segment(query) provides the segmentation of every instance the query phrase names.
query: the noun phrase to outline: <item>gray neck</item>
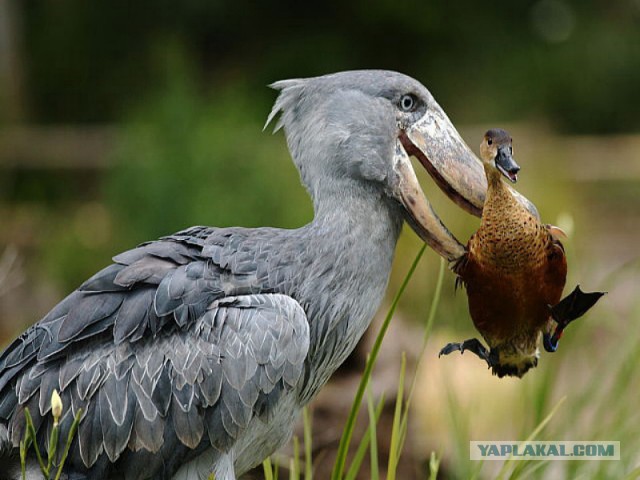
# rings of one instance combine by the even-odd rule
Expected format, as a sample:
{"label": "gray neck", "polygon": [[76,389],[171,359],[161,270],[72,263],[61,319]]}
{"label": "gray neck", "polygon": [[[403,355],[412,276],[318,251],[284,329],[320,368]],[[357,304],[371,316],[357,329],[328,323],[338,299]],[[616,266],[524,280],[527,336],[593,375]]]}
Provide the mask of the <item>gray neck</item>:
{"label": "gray neck", "polygon": [[333,182],[314,195],[314,220],[307,226],[311,231],[321,235],[324,230],[329,227],[342,234],[343,241],[360,245],[365,239],[358,234],[368,233],[379,240],[391,240],[393,244],[393,250],[401,229],[403,219],[400,205],[388,197],[379,186],[374,183],[366,183],[349,180],[345,180],[339,183]]}
{"label": "gray neck", "polygon": [[401,230],[403,219],[400,205],[386,197],[377,185],[353,183],[346,188],[323,191],[323,195],[315,201],[315,217],[313,222],[300,230],[307,247],[301,267],[306,278],[300,282],[296,297],[306,310],[310,324],[311,346],[308,358],[309,370],[313,384],[305,387],[304,398],[309,399],[317,389],[321,387],[354,348],[371,321],[383,298],[387,284],[397,240]]}

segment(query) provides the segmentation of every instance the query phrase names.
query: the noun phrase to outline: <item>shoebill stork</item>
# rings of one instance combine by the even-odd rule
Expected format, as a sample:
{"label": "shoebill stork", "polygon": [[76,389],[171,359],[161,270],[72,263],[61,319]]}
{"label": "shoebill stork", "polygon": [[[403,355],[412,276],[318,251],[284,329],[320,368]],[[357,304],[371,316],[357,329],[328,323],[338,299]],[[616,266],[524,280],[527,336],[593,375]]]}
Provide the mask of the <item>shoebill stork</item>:
{"label": "shoebill stork", "polygon": [[205,479],[213,472],[217,480],[235,479],[287,442],[300,409],[312,399],[356,345],[370,323],[384,295],[398,237],[405,219],[424,242],[449,261],[456,261],[466,251],[434,214],[418,183],[409,158],[414,155],[447,195],[467,212],[480,215],[487,186],[481,162],[470,151],[430,92],[416,80],[398,73],[383,71],[353,71],[313,78],[281,81],[272,85],[280,93],[266,124],[280,115],[275,128],[284,130],[291,156],[314,203],[314,220],[299,229],[193,227],[114,256],[113,263],[94,275],[12,343],[0,357],[0,440],[3,456],[2,471],[17,479],[18,444],[25,431],[25,407],[31,412],[42,451],[51,428],[50,399],[54,389],[60,392],[65,410],[60,422],[60,438],[66,438],[74,415],[82,408],[82,417],[65,466],[68,479]]}

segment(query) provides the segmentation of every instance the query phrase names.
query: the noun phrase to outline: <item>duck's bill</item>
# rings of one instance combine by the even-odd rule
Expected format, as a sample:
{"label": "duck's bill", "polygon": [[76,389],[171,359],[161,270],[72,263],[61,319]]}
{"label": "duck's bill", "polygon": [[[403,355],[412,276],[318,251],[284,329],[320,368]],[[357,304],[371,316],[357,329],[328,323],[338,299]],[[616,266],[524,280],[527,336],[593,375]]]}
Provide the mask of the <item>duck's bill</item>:
{"label": "duck's bill", "polygon": [[511,171],[510,171],[499,165],[497,165],[498,170],[499,170],[502,175],[513,183],[516,183],[518,178],[517,176],[517,172]]}
{"label": "duck's bill", "polygon": [[517,175],[520,169],[520,168],[513,158],[510,152],[505,148],[499,148],[497,156],[495,162],[497,168],[504,177],[508,179],[513,183],[517,183]]}
{"label": "duck's bill", "polygon": [[[419,185],[409,159],[411,155],[417,158],[443,192],[454,202],[467,212],[477,216],[481,215],[486,193],[487,183],[483,167],[480,161],[466,144],[441,108],[433,101],[424,116],[407,129],[400,131],[396,147],[394,165],[399,178],[399,187],[398,196],[406,211],[408,222],[419,236],[434,250],[449,261],[455,261],[465,253],[464,247],[446,227],[432,208]],[[537,216],[535,208],[527,199],[514,191],[514,195],[533,213]]]}

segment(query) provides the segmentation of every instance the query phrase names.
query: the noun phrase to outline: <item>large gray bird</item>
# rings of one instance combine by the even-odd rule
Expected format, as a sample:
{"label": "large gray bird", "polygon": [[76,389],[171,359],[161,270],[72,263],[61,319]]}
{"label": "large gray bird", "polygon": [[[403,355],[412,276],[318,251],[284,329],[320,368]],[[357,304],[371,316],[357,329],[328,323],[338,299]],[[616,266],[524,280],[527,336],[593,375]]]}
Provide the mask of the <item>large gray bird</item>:
{"label": "large gray bird", "polygon": [[17,448],[24,431],[24,409],[29,407],[43,450],[51,428],[50,399],[53,389],[59,390],[65,407],[60,436],[65,439],[75,413],[82,408],[83,416],[66,465],[68,479],[204,479],[213,472],[217,480],[230,480],[252,468],[288,440],[300,409],[309,402],[354,348],[376,312],[385,291],[397,240],[404,220],[437,252],[452,262],[464,254],[464,247],[451,235],[431,209],[416,180],[409,156],[416,156],[450,198],[471,213],[480,214],[487,184],[481,166],[426,88],[410,77],[387,71],[354,71],[307,79],[280,81],[272,86],[280,92],[267,124],[281,113],[276,129],[284,128],[291,156],[314,203],[314,221],[299,229],[194,227],[115,256],[113,264],[94,275],[15,341],[0,356],[0,443],[3,456],[0,477],[18,479]]}

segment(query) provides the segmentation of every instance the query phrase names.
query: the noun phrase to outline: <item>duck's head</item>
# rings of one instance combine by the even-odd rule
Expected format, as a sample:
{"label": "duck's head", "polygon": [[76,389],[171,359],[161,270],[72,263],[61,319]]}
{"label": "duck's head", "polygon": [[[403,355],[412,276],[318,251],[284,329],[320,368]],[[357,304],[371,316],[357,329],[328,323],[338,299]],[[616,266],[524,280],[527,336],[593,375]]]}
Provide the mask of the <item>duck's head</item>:
{"label": "duck's head", "polygon": [[502,129],[491,129],[485,133],[480,149],[481,158],[488,176],[499,172],[514,183],[517,181],[517,175],[520,168],[513,158],[513,154],[512,139],[509,133]]}

